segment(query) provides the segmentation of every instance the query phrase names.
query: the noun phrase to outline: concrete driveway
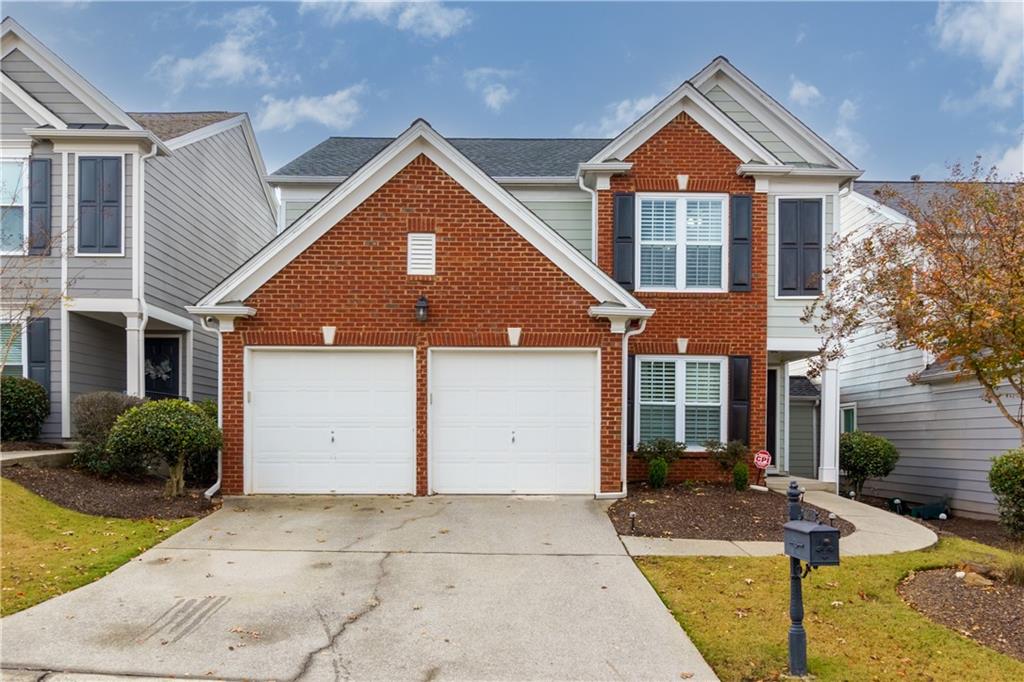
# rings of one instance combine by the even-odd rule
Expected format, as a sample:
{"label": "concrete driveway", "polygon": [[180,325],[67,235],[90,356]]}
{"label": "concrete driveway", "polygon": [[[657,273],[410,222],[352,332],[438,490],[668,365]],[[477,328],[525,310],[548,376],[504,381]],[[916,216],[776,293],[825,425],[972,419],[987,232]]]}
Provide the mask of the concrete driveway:
{"label": "concrete driveway", "polygon": [[221,679],[326,680],[559,679],[715,679],[713,673],[629,558],[604,513],[605,504],[583,497],[277,497],[230,499],[223,508],[101,580],[2,621],[2,661],[6,669]]}

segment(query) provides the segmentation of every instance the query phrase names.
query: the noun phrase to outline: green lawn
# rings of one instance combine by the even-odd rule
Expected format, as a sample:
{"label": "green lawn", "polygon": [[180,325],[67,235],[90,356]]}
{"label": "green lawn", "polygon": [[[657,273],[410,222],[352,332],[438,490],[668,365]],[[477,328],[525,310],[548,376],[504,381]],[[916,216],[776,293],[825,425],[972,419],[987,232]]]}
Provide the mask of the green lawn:
{"label": "green lawn", "polygon": [[0,552],[0,615],[5,616],[96,580],[125,563],[148,548],[193,523],[196,519],[140,521],[89,516],[57,506],[6,479],[0,479]]}
{"label": "green lawn", "polygon": [[[932,549],[888,556],[843,558],[841,567],[816,569],[804,582],[805,624],[808,634],[809,673],[822,680],[1024,680],[1024,663],[980,645],[928,620],[901,601],[895,587],[909,572],[991,558],[1002,551],[961,539],[944,539]],[[787,672],[788,596],[788,560],[784,557],[761,558],[643,557],[636,562],[718,675],[725,681],[771,679]]]}

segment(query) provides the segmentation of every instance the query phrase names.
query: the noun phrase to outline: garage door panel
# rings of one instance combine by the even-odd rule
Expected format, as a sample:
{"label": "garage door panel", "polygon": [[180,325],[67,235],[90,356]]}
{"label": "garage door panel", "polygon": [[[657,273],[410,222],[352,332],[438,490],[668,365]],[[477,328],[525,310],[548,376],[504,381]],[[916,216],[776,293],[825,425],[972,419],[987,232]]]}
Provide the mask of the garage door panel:
{"label": "garage door panel", "polygon": [[596,353],[587,352],[529,351],[438,351],[431,359],[431,478],[434,491],[444,493],[593,493],[597,458],[593,434],[595,429]]}
{"label": "garage door panel", "polygon": [[251,492],[280,493],[412,493],[415,486],[415,420],[414,397],[415,365],[412,351],[322,351],[300,349],[252,352],[249,379],[251,399],[249,404]]}

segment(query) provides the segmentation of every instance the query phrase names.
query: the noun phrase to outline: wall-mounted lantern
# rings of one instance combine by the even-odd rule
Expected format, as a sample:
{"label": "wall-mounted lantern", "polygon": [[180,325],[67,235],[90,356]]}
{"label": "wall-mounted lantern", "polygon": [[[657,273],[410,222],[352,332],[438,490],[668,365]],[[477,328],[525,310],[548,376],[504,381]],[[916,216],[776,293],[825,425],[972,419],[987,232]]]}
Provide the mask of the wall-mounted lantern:
{"label": "wall-mounted lantern", "polygon": [[428,316],[429,306],[428,301],[425,295],[421,295],[416,302],[415,307],[415,318],[417,322],[424,323],[428,320]]}

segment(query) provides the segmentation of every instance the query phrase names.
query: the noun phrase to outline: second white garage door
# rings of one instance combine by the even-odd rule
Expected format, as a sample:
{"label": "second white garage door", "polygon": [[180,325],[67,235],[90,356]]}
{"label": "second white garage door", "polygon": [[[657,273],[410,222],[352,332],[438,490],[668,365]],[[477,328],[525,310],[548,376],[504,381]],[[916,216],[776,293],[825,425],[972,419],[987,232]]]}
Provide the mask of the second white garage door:
{"label": "second white garage door", "polygon": [[318,350],[312,349],[258,350],[250,352],[247,384],[248,394],[248,493],[413,493],[415,489],[415,364],[412,350]]}
{"label": "second white garage door", "polygon": [[595,491],[597,451],[596,431],[597,353],[593,351],[434,351],[430,361],[430,430],[431,488],[438,493],[504,493],[508,494],[591,493]]}

